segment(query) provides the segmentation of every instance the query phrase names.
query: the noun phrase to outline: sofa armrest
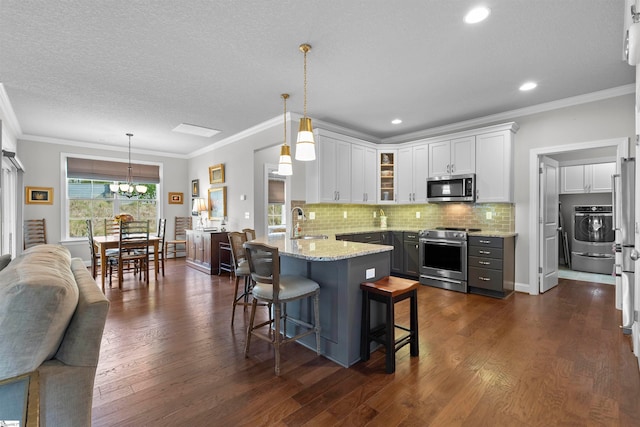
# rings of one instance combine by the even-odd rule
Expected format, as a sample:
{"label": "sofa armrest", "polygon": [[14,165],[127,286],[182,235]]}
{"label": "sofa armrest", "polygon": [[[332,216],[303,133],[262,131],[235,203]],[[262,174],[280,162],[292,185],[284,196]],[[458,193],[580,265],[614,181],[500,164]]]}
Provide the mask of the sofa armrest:
{"label": "sofa armrest", "polygon": [[80,258],[74,258],[71,262],[71,268],[79,290],[79,298],[76,310],[73,315],[62,342],[56,354],[55,358],[67,365],[93,367],[97,366],[101,342],[109,306],[109,302],[96,283]]}

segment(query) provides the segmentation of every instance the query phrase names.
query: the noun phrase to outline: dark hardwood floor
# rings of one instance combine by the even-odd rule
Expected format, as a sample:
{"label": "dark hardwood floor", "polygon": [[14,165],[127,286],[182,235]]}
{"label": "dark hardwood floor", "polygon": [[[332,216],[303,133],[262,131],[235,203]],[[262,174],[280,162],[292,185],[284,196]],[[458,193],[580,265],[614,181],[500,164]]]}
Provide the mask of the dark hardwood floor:
{"label": "dark hardwood floor", "polygon": [[[93,426],[174,426],[299,425],[534,426],[567,425],[640,426],[640,372],[628,338],[619,331],[620,313],[614,309],[614,286],[561,279],[558,287],[539,297],[516,293],[504,301],[425,287],[419,289],[420,358],[410,358],[408,345],[397,353],[396,374],[384,374],[384,353],[376,351],[369,362],[346,369],[295,343],[283,347],[282,376],[274,377],[272,352],[268,344],[254,339],[249,359],[243,355],[248,314],[236,313],[235,327],[230,328],[232,282],[228,276],[210,276],[186,267],[183,260],[168,260],[166,276],[148,286],[128,277],[122,289],[107,289],[106,294],[111,302],[94,389]],[[408,300],[398,304],[399,319],[408,321]]]}

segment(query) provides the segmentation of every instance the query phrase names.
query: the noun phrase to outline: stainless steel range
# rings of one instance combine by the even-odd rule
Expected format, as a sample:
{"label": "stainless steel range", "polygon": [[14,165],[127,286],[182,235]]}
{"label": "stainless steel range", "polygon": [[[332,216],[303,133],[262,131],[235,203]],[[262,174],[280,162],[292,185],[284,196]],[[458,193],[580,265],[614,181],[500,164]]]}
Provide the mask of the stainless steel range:
{"label": "stainless steel range", "polygon": [[433,230],[422,230],[419,234],[420,284],[467,293],[467,242],[468,232],[481,231],[477,229],[457,228],[449,227],[439,227]]}

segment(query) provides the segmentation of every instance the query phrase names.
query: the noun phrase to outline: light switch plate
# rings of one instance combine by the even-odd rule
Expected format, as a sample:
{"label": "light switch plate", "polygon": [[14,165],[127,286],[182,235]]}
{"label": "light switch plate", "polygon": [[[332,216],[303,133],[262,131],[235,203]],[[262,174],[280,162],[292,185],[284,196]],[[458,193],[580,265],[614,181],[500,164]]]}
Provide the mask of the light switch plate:
{"label": "light switch plate", "polygon": [[245,212],[245,219],[250,219],[250,212]]}
{"label": "light switch plate", "polygon": [[366,269],[366,273],[365,271],[366,276],[365,279],[371,279],[375,277],[375,268],[369,268],[371,269]]}
{"label": "light switch plate", "polygon": [[416,213],[416,219],[419,219],[421,216],[420,212],[418,210]]}
{"label": "light switch plate", "polygon": [[309,219],[311,220],[315,220],[315,212],[310,212],[309,215]]}
{"label": "light switch plate", "polygon": [[347,211],[344,211],[343,214],[344,219],[347,219]]}
{"label": "light switch plate", "polygon": [[493,216],[491,211],[487,211],[489,212],[486,212],[486,219],[491,220]]}

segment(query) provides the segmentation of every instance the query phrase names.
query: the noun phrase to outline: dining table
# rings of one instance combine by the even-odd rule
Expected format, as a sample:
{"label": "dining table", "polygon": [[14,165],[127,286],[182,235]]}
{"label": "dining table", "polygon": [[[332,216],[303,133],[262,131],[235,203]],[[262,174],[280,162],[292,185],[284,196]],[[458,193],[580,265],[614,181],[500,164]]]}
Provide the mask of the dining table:
{"label": "dining table", "polygon": [[[118,249],[120,240],[118,235],[108,235],[106,236],[94,236],[93,241],[100,254],[101,272],[101,285],[103,292],[105,288],[105,279],[107,271],[107,257],[106,253],[108,249]],[[159,265],[158,261],[160,237],[149,235],[149,245],[153,246],[154,256],[154,267],[155,281],[158,277]]]}

